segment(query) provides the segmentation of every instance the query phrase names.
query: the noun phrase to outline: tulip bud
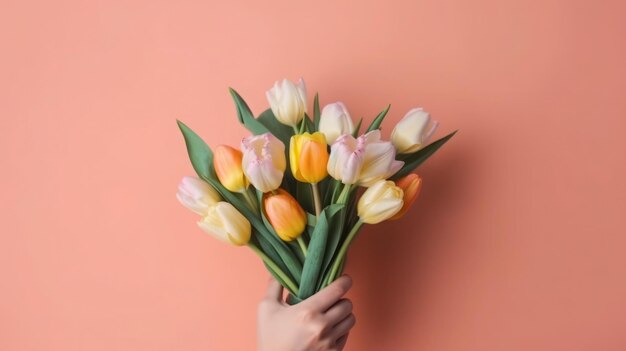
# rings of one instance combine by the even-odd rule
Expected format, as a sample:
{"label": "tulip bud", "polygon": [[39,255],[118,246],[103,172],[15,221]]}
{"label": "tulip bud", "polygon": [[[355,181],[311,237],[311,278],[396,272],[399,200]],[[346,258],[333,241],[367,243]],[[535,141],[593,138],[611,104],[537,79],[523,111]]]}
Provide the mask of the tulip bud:
{"label": "tulip bud", "polygon": [[217,176],[221,184],[231,192],[243,193],[248,188],[249,183],[243,172],[242,165],[242,152],[227,145],[221,145],[215,148],[213,162]]}
{"label": "tulip bud", "polygon": [[187,176],[183,178],[179,186],[176,196],[183,205],[194,212],[202,216],[207,215],[208,207],[222,200],[218,192],[210,185],[204,181],[196,177]]}
{"label": "tulip bud", "polygon": [[272,226],[280,238],[285,241],[291,241],[299,237],[304,230],[307,222],[306,214],[294,197],[283,189],[279,189],[274,193],[270,193],[264,194],[263,201],[263,206],[265,215]]}
{"label": "tulip bud", "polygon": [[241,144],[243,153],[242,166],[243,164],[243,171],[248,180],[253,184],[255,188],[264,193],[277,189],[281,184],[286,166],[285,148],[283,143],[269,132],[261,135],[252,136],[244,139]]}
{"label": "tulip bud", "polygon": [[403,190],[403,205],[401,210],[390,219],[395,220],[401,218],[405,214],[415,201],[419,194],[421,189],[422,183],[422,179],[416,174],[412,173],[396,181],[396,185]]}
{"label": "tulip bud", "polygon": [[272,111],[277,120],[283,124],[294,127],[302,120],[306,111],[306,88],[302,77],[297,85],[286,79],[280,81],[276,81],[273,87],[265,93]]}
{"label": "tulip bud", "polygon": [[325,135],[328,144],[334,143],[339,136],[346,134],[352,134],[354,130],[353,122],[345,105],[341,102],[337,102],[326,105],[322,110],[319,123],[319,131]]}
{"label": "tulip bud", "polygon": [[365,223],[372,224],[379,223],[392,217],[402,209],[403,205],[403,190],[399,187],[395,185],[393,181],[379,180],[366,190],[358,201],[357,211],[361,221]]}
{"label": "tulip bud", "polygon": [[198,222],[199,227],[208,234],[213,236],[222,241],[239,246],[247,244],[250,239],[251,233],[251,226],[249,222],[231,203],[221,201],[209,207],[207,214],[202,220]]}
{"label": "tulip bud", "polygon": [[340,136],[332,146],[327,168],[328,172],[332,177],[341,181],[345,184],[357,184],[361,186],[369,187],[379,180],[386,179],[396,173],[404,165],[403,161],[395,160],[395,149],[390,142],[381,140],[381,135],[379,130],[374,130],[356,139],[348,134]]}
{"label": "tulip bud", "polygon": [[316,132],[312,134],[308,133],[301,134],[297,134],[291,137],[290,144],[290,160],[291,170],[294,176],[298,181],[308,183],[316,183],[324,179],[327,175],[327,164],[329,156],[325,139],[324,134]]}
{"label": "tulip bud", "polygon": [[438,122],[435,121],[431,123],[430,115],[421,108],[414,108],[408,112],[398,124],[394,128],[392,132],[391,139],[399,154],[413,153],[423,147],[434,133],[438,126]]}

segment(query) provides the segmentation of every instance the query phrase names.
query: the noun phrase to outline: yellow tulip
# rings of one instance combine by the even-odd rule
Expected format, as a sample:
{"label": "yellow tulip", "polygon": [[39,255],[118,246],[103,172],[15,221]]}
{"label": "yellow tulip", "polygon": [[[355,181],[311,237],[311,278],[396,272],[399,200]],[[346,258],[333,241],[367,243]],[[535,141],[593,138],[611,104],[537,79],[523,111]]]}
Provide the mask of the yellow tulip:
{"label": "yellow tulip", "polygon": [[395,184],[402,189],[404,194],[403,197],[403,205],[400,211],[389,219],[394,220],[401,218],[408,210],[415,201],[419,194],[421,189],[422,183],[422,179],[416,174],[412,173],[400,179]]}
{"label": "yellow tulip", "polygon": [[207,214],[202,220],[198,222],[199,227],[207,233],[222,241],[238,246],[246,245],[249,241],[251,236],[251,225],[247,219],[230,203],[222,201],[215,204],[209,207]]}
{"label": "yellow tulip", "polygon": [[218,179],[223,186],[232,192],[242,193],[245,192],[249,185],[249,181],[244,174],[242,166],[242,152],[227,145],[221,145],[215,148],[213,163]]}
{"label": "yellow tulip", "polygon": [[274,192],[264,194],[263,199],[263,207],[265,215],[272,226],[280,238],[285,241],[291,241],[298,238],[304,230],[307,222],[306,214],[297,201],[293,196],[283,189],[279,189]]}
{"label": "yellow tulip", "polygon": [[379,223],[390,218],[399,212],[403,206],[403,190],[399,187],[395,185],[393,181],[379,180],[367,189],[360,198],[357,205],[357,211],[361,222],[369,224],[374,224]]}
{"label": "yellow tulip", "polygon": [[322,180],[328,175],[327,166],[329,156],[326,142],[324,134],[317,132],[312,134],[308,133],[293,135],[290,141],[290,160],[291,170],[294,176],[298,181],[308,183],[316,183]]}

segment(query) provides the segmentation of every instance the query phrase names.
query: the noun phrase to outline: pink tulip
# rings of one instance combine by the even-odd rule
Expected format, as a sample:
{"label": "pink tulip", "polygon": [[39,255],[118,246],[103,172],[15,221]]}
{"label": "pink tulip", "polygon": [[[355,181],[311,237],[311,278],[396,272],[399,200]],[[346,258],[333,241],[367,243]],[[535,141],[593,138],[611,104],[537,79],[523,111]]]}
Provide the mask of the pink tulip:
{"label": "pink tulip", "polygon": [[252,185],[261,192],[269,192],[278,188],[281,184],[286,166],[285,147],[282,142],[270,133],[266,133],[261,135],[252,136],[244,139],[241,144],[243,155],[242,165],[244,173]]}
{"label": "pink tulip", "polygon": [[395,160],[396,152],[395,148],[391,142],[381,140],[381,135],[379,130],[374,130],[356,139],[348,134],[340,136],[331,147],[330,157],[328,163],[328,173],[334,178],[339,180],[345,184],[356,184],[362,186],[368,187],[379,180],[386,179],[396,173],[404,164],[404,162]]}

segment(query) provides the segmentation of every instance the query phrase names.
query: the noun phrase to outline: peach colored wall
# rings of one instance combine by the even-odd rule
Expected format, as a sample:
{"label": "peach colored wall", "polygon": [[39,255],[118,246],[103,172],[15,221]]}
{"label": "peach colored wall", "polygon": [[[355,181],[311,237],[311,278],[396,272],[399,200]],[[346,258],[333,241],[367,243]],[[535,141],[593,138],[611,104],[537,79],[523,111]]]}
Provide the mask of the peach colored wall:
{"label": "peach colored wall", "polygon": [[389,102],[393,104],[385,132],[412,106],[425,106],[443,125],[441,133],[459,128],[462,132],[420,171],[426,185],[409,219],[368,229],[354,246],[348,269],[356,280],[352,296],[358,321],[347,350],[540,350],[623,350],[626,346],[625,164],[626,8],[624,1],[316,1],[2,1],[0,13],[0,181],[0,350],[254,350],[255,306],[265,287],[267,274],[249,251],[228,247],[208,238],[195,227],[195,216],[178,204],[174,196],[179,178],[192,172],[174,119],[181,118],[213,144],[236,143],[246,133],[237,123],[227,87],[236,87],[257,112],[265,108],[264,92],[276,79],[306,77],[310,92],[320,91],[322,104],[343,99],[355,115],[370,119]]}

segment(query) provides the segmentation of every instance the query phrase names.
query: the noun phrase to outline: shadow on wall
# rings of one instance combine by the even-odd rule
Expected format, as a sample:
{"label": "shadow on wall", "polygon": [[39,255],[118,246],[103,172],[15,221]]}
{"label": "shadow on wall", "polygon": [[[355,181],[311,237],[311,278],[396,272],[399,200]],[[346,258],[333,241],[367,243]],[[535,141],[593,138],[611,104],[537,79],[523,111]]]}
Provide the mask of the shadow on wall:
{"label": "shadow on wall", "polygon": [[463,210],[463,201],[460,196],[471,185],[467,181],[469,174],[476,163],[473,159],[480,152],[457,145],[465,137],[461,130],[454,138],[426,163],[415,171],[423,177],[424,184],[421,195],[405,217],[397,221],[387,222],[381,225],[366,227],[351,249],[351,258],[348,262],[346,272],[354,277],[359,315],[367,316],[362,326],[367,330],[369,323],[376,336],[374,343],[395,337],[408,318],[419,313],[428,303],[425,289],[428,279],[436,270],[429,261],[429,257],[444,255],[448,242],[467,233],[446,232],[444,222],[454,220],[455,216]]}

